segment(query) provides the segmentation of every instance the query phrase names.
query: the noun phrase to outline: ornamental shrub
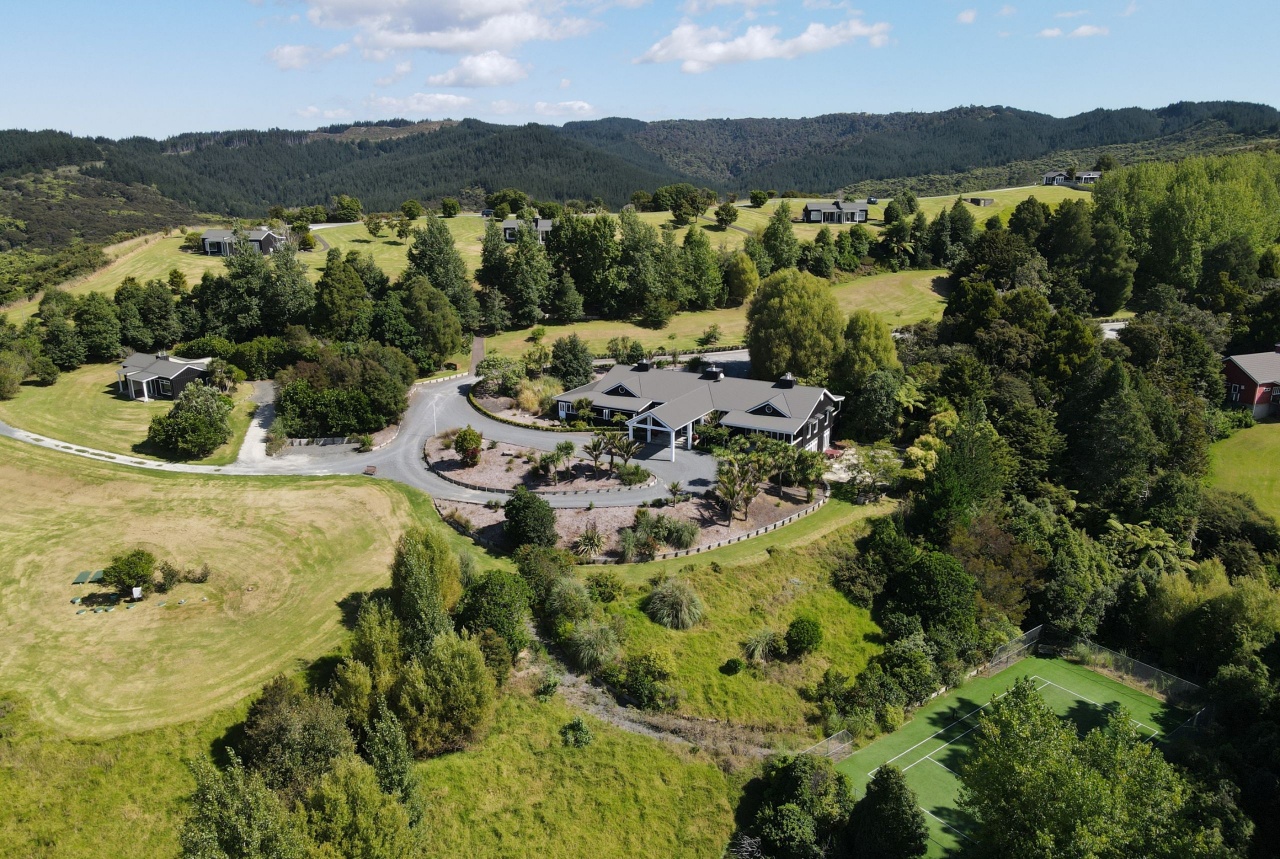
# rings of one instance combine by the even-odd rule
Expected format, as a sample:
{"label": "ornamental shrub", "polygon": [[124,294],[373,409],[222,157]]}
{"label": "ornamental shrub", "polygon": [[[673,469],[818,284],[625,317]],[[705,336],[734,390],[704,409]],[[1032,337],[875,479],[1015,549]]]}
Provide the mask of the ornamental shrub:
{"label": "ornamental shrub", "polygon": [[817,648],[822,643],[823,635],[821,624],[816,619],[806,616],[802,616],[794,619],[789,626],[786,635],[787,650],[789,654],[799,657],[811,652]]}

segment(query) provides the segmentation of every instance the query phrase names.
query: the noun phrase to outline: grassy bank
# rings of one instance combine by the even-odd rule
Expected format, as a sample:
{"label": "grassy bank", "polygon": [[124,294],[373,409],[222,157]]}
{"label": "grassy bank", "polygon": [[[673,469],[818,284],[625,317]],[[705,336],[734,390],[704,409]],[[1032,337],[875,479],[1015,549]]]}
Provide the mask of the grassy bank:
{"label": "grassy bank", "polygon": [[1280,422],[1272,420],[1238,432],[1229,438],[1214,444],[1210,449],[1211,461],[1210,484],[1220,489],[1248,494],[1254,498],[1260,508],[1280,520],[1280,471],[1267,465],[1280,457]]}

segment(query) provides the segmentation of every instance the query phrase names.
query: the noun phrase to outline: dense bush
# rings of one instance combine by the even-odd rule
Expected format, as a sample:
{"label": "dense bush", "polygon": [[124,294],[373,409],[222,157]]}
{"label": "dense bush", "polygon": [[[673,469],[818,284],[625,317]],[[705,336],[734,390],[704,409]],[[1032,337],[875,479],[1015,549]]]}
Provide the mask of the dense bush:
{"label": "dense bush", "polygon": [[514,493],[504,506],[505,523],[504,527],[508,542],[514,547],[533,546],[553,547],[558,540],[555,515],[547,501],[521,486],[516,488]]}
{"label": "dense bush", "polygon": [[473,467],[479,463],[483,448],[483,436],[468,424],[465,428],[459,431],[452,441],[453,450],[457,453],[461,461],[468,467]]}
{"label": "dense bush", "polygon": [[492,630],[505,641],[512,659],[529,645],[528,627],[532,594],[528,586],[520,576],[500,570],[493,570],[481,577],[466,590],[457,608],[455,619],[458,627],[478,636],[486,630]]}
{"label": "dense bush", "polygon": [[131,596],[133,588],[142,588],[144,595],[154,587],[154,575],[156,564],[156,557],[151,553],[143,549],[136,549],[131,552],[113,557],[112,561],[103,571],[102,581],[104,586],[112,588],[122,595]]}
{"label": "dense bush", "polygon": [[279,387],[277,410],[284,429],[290,437],[321,437],[344,436],[377,431],[398,420],[407,407],[407,392],[416,375],[416,367],[398,349],[367,343],[351,353],[329,348],[320,353],[318,362],[302,361],[282,371],[277,377]]}
{"label": "dense bush", "polygon": [[151,444],[184,458],[201,458],[207,456],[230,439],[232,432],[229,421],[229,415],[232,409],[232,401],[212,387],[197,380],[184,387],[171,410],[166,415],[156,415],[151,422],[147,438]]}
{"label": "dense bush", "polygon": [[666,685],[673,673],[668,657],[650,651],[630,655],[620,662],[607,666],[601,673],[601,678],[625,698],[629,699],[642,709],[655,710],[672,709],[677,701],[675,693]]}
{"label": "dense bush", "polygon": [[307,694],[296,681],[280,675],[268,683],[260,697],[251,705],[244,724],[244,738],[240,752],[249,766],[260,774],[269,787],[291,797],[301,797],[337,759],[354,753],[355,745],[347,726],[344,712],[324,697]]}
{"label": "dense bush", "polygon": [[580,668],[586,671],[594,671],[613,662],[620,652],[620,644],[616,630],[610,625],[594,620],[588,620],[575,625],[566,643],[566,647],[571,657]]}

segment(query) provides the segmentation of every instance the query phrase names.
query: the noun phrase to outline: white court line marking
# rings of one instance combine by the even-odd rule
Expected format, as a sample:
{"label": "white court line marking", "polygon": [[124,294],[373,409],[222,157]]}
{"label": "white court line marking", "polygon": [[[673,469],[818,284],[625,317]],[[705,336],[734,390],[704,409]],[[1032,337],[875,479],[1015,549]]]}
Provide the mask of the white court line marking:
{"label": "white court line marking", "polygon": [[[1117,711],[1090,699],[1076,692],[1051,681],[1046,681],[1047,685],[1052,685],[1061,690],[1079,699],[1094,705],[1107,712],[1114,713]],[[1162,732],[1137,720],[1130,718],[1129,720],[1140,727],[1152,732],[1152,737],[1158,737]]]}
{"label": "white court line marking", "polygon": [[[939,731],[870,772],[868,776],[874,776],[881,767],[889,764],[933,738],[944,732],[955,725],[964,721],[976,713],[1008,694],[1007,690],[970,713]],[[956,742],[980,726],[976,725],[931,752],[923,758],[919,759],[903,768],[904,773],[919,763]],[[1029,678],[1036,681],[1044,679],[1034,675]],[[1037,687],[1037,691],[1042,690],[1045,686]],[[1048,681],[1044,681],[1047,686]]]}
{"label": "white court line marking", "polygon": [[926,758],[959,778],[959,774],[952,770],[944,764],[931,757]]}
{"label": "white court line marking", "polygon": [[922,806],[919,806],[924,813],[941,823],[945,828],[949,829],[959,835],[967,841],[973,842],[970,838],[961,831],[945,821]]}

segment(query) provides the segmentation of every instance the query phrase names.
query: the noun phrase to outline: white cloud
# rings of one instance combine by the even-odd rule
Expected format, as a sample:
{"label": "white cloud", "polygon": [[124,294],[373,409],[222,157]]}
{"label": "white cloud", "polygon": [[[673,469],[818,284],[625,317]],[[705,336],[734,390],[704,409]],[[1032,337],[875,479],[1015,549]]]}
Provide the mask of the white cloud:
{"label": "white cloud", "polygon": [[313,25],[326,28],[357,30],[355,40],[367,58],[382,59],[397,51],[423,49],[455,53],[476,54],[488,51],[510,51],[527,42],[563,39],[586,34],[595,26],[586,19],[548,12],[548,4],[535,0],[431,0],[427,2],[409,2],[405,0],[304,0],[308,7],[307,18]]}
{"label": "white cloud", "polygon": [[772,4],[775,0],[686,0],[684,7],[685,12],[691,15],[705,13],[717,7],[730,6],[741,6],[749,10]]}
{"label": "white cloud", "polygon": [[1109,35],[1109,29],[1106,27],[1090,25],[1083,25],[1068,33],[1068,38],[1078,38],[1099,37]]}
{"label": "white cloud", "polygon": [[832,26],[813,22],[799,35],[789,39],[778,39],[779,27],[756,25],[750,27],[740,36],[731,39],[731,32],[715,27],[701,27],[692,23],[683,23],[634,61],[641,63],[679,62],[684,73],[700,73],[708,71],[717,65],[767,59],[792,59],[807,54],[827,50],[859,38],[866,38],[874,48],[887,43],[890,25],[886,23],[866,24],[858,19],[851,19]]}
{"label": "white cloud", "polygon": [[516,113],[520,112],[525,109],[523,104],[508,100],[495,100],[490,103],[488,112],[491,114],[504,115]]}
{"label": "white cloud", "polygon": [[1054,38],[1061,37],[1064,31],[1060,28],[1047,28],[1042,30],[1038,34],[1038,36],[1044,38]]}
{"label": "white cloud", "polygon": [[268,53],[267,58],[279,68],[283,70],[296,70],[304,68],[316,62],[330,60],[348,53],[350,49],[350,44],[342,43],[326,51],[314,46],[302,45],[279,45]]}
{"label": "white cloud", "polygon": [[571,86],[572,81],[568,78],[562,78],[559,85],[560,89],[566,89]]}
{"label": "white cloud", "polygon": [[432,93],[415,93],[407,97],[401,98],[386,96],[372,96],[367,100],[367,105],[380,111],[403,115],[422,115],[441,114],[466,108],[473,102],[472,98],[452,94]]}
{"label": "white cloud", "polygon": [[374,82],[378,86],[383,87],[392,85],[405,77],[412,71],[412,64],[409,60],[404,62],[396,63],[391,74],[378,79]]}
{"label": "white cloud", "polygon": [[963,24],[970,24],[974,23],[977,17],[977,9],[967,9],[959,13],[956,18],[957,22]]}
{"label": "white cloud", "polygon": [[303,68],[313,61],[316,49],[312,47],[303,45],[280,45],[268,52],[268,59],[282,70],[294,70]]}
{"label": "white cloud", "polygon": [[1076,10],[1074,11],[1067,11],[1056,13],[1054,17],[1060,19],[1067,19],[1079,17],[1088,14],[1088,10]]}
{"label": "white cloud", "polygon": [[295,114],[302,118],[345,119],[351,116],[351,112],[345,109],[322,109],[316,106],[313,105],[295,110]]}
{"label": "white cloud", "polygon": [[488,51],[480,54],[463,57],[455,67],[441,74],[430,76],[427,81],[430,85],[452,87],[485,87],[506,85],[524,79],[528,74],[527,69],[516,60],[495,51]]}
{"label": "white cloud", "polygon": [[535,103],[534,109],[537,114],[549,117],[584,117],[595,113],[595,108],[587,102],[579,100],[552,103],[540,101]]}
{"label": "white cloud", "polygon": [[1014,6],[1006,4],[998,11],[997,15],[1003,17],[1008,17],[1016,14],[1018,10]]}
{"label": "white cloud", "polygon": [[1121,14],[1122,17],[1128,17],[1134,15],[1140,8],[1136,0],[1132,0]]}

